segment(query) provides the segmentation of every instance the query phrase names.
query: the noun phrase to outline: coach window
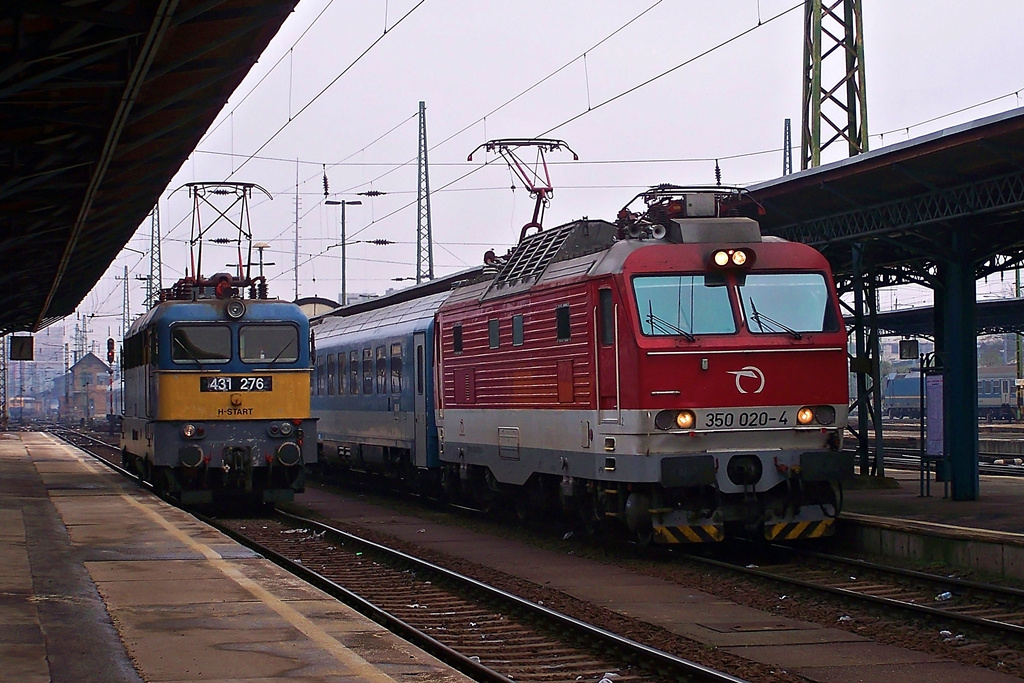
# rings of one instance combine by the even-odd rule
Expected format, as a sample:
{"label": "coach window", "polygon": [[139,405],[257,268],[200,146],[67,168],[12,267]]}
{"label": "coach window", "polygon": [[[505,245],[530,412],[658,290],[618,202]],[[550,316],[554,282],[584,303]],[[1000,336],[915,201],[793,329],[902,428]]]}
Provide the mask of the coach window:
{"label": "coach window", "polygon": [[490,319],[488,323],[489,349],[495,349],[499,348],[499,319]]}
{"label": "coach window", "polygon": [[570,311],[568,303],[556,307],[556,317],[557,341],[569,341],[571,338]]}
{"label": "coach window", "polygon": [[377,393],[382,395],[387,394],[387,349],[383,345],[376,348],[376,389]]}
{"label": "coach window", "polygon": [[240,356],[243,362],[252,363],[293,363],[298,360],[299,346],[299,339],[298,328],[292,325],[250,325],[241,327],[239,331],[239,346]]}
{"label": "coach window", "polygon": [[352,350],[349,354],[349,390],[352,395],[358,395],[360,387],[359,375],[360,373],[360,360],[359,351]]}
{"label": "coach window", "polygon": [[513,338],[512,342],[513,346],[522,346],[524,343],[524,316],[520,314],[513,316],[512,320]]}
{"label": "coach window", "polygon": [[176,363],[197,363],[201,364],[216,363],[227,363],[231,357],[231,331],[227,326],[217,325],[178,325],[171,329],[171,360]]}
{"label": "coach window", "polygon": [[344,395],[345,391],[345,352],[337,353],[337,393],[340,395]]}
{"label": "coach window", "polygon": [[373,395],[373,353],[371,348],[364,348],[362,352],[363,390],[364,395]]}
{"label": "coach window", "polygon": [[317,383],[317,395],[325,395],[325,375],[326,377],[325,366],[326,360],[324,356],[318,356],[316,367]]}
{"label": "coach window", "polygon": [[463,345],[462,324],[455,324],[452,329],[453,331],[453,349],[455,353],[461,353],[463,350]]}
{"label": "coach window", "polygon": [[397,394],[401,392],[402,362],[402,348],[400,343],[396,343],[391,345],[390,363],[391,367],[391,393]]}
{"label": "coach window", "polygon": [[602,345],[609,346],[614,343],[614,305],[612,293],[611,289],[599,289],[599,312],[600,340]]}
{"label": "coach window", "polygon": [[329,395],[334,395],[335,391],[335,372],[336,366],[334,354],[328,354],[326,361],[326,393]]}

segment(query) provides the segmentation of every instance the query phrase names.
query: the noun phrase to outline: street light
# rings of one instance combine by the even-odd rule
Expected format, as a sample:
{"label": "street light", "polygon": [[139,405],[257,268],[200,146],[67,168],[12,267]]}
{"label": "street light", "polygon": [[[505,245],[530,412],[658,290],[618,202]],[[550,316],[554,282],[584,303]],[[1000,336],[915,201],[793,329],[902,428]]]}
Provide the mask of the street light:
{"label": "street light", "polygon": [[361,200],[326,200],[324,204],[331,205],[336,205],[340,206],[340,235],[341,257],[341,306],[347,305],[346,276],[346,250],[345,242],[346,238],[345,219],[346,214],[345,209],[346,205],[362,205]]}

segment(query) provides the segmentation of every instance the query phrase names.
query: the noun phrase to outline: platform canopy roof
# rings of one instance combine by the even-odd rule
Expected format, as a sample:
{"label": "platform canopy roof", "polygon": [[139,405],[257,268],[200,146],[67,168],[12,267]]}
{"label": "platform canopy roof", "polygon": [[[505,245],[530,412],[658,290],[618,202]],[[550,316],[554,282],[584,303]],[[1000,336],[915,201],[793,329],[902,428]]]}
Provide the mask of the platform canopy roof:
{"label": "platform canopy roof", "polygon": [[950,235],[953,230],[965,230],[978,277],[1017,266],[1024,246],[1024,107],[884,147],[847,159],[796,173],[749,188],[752,200],[741,207],[743,213],[757,217],[765,233],[811,244],[824,252],[841,281],[849,276],[853,267],[853,245],[859,244],[880,285],[927,281],[936,263],[950,257]]}
{"label": "platform canopy roof", "polygon": [[296,4],[298,0],[17,0],[0,2],[0,333],[37,329],[72,313],[150,212],[162,192]]}

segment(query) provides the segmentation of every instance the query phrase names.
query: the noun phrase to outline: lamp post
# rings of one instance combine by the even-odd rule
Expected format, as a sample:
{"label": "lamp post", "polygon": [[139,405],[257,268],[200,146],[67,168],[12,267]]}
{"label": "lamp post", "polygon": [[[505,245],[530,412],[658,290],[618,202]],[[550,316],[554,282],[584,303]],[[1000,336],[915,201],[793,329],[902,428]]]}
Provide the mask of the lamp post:
{"label": "lamp post", "polygon": [[347,305],[346,276],[346,246],[345,209],[346,205],[362,205],[361,200],[326,200],[324,204],[331,205],[336,205],[340,206],[340,236],[341,258],[341,306]]}

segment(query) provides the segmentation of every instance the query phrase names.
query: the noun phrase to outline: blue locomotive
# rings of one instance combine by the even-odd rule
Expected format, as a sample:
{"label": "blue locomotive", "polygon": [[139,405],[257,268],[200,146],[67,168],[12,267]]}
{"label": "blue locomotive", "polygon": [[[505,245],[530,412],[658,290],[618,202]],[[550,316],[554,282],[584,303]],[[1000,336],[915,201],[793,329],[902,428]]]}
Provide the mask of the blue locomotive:
{"label": "blue locomotive", "polygon": [[286,501],[302,490],[304,465],[316,462],[315,427],[309,413],[310,360],[308,322],[300,308],[289,302],[208,295],[209,287],[197,286],[187,299],[173,299],[160,303],[134,323],[125,338],[123,366],[125,404],[121,440],[123,462],[161,490],[178,498],[184,504],[204,503],[230,497],[262,502]]}
{"label": "blue locomotive", "polygon": [[[246,205],[255,185],[247,183],[192,183],[187,186],[195,201],[190,274],[160,293],[160,302],[133,323],[125,335],[123,350],[124,412],[120,439],[124,464],[160,490],[189,505],[223,500],[269,503],[291,500],[303,487],[305,466],[316,462],[315,420],[310,417],[311,348],[308,318],[295,303],[268,298],[265,276],[251,274],[252,246]],[[237,221],[224,209],[217,210],[219,220],[231,222],[237,236],[212,240],[213,244],[233,244],[237,251],[237,274],[218,273],[208,278],[201,274],[203,239],[212,224],[198,220],[199,206],[217,199],[232,201],[232,207],[241,207]]]}

